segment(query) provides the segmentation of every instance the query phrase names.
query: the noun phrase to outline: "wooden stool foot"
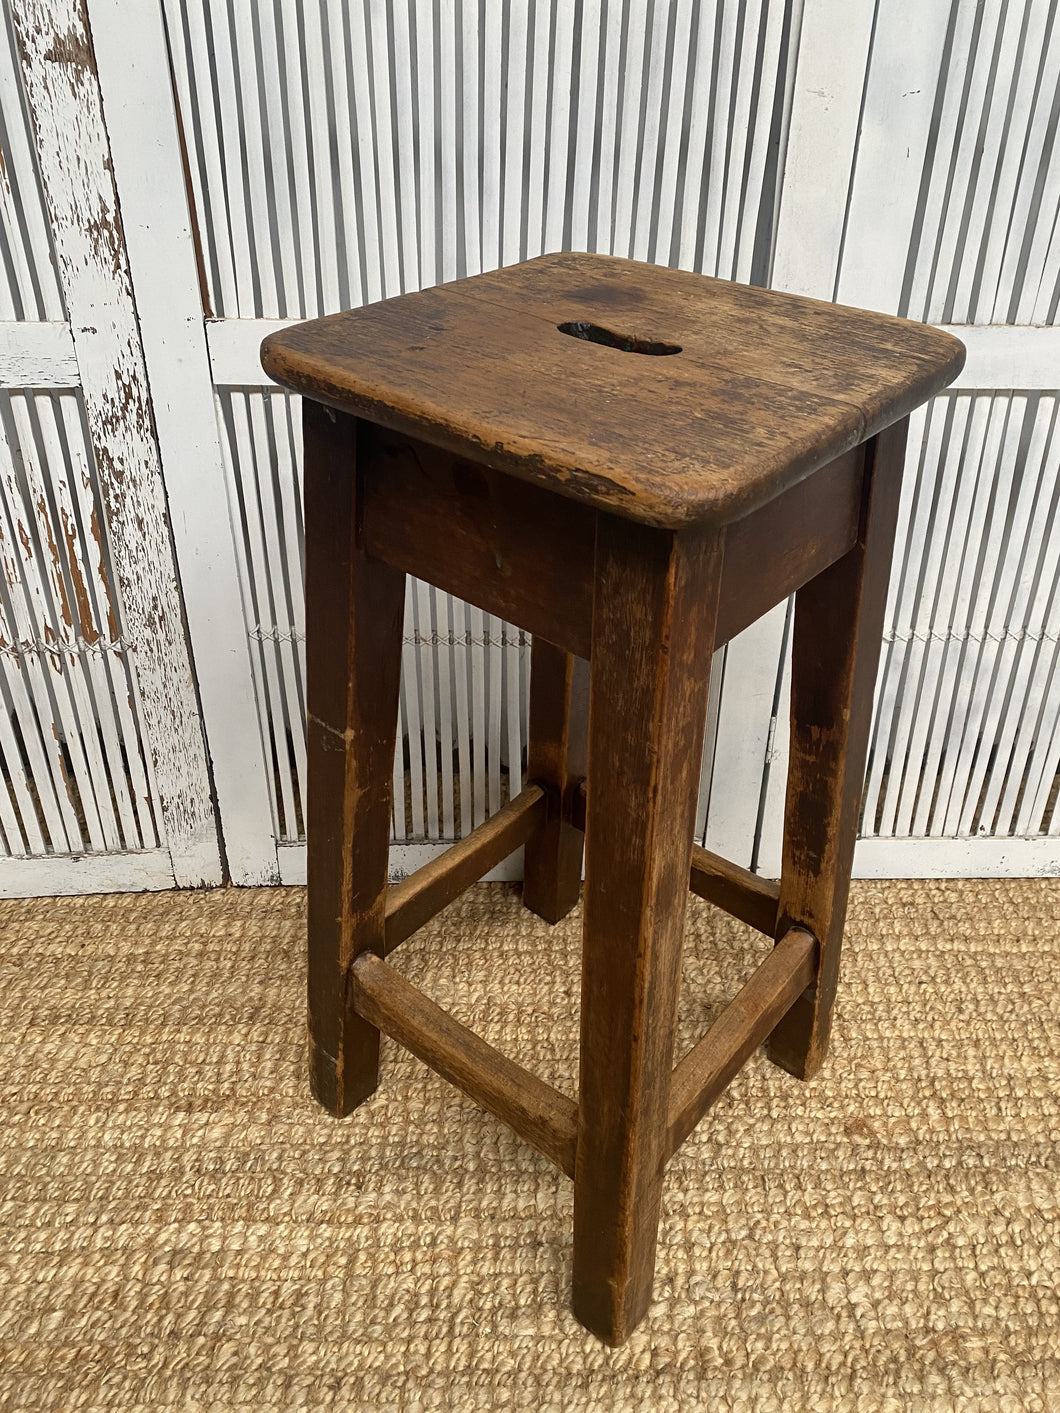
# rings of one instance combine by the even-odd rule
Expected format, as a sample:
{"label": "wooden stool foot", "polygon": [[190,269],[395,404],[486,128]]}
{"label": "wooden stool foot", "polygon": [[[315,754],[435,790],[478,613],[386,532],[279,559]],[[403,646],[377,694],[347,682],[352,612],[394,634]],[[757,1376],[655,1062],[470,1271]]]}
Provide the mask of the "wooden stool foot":
{"label": "wooden stool foot", "polygon": [[336,1059],[309,1040],[309,1068],[311,1092],[319,1104],[336,1118],[346,1117],[375,1092],[378,1086],[379,1072],[379,1032],[359,1019],[355,1028],[365,1033],[357,1037],[362,1043],[347,1046],[348,1050],[360,1050],[358,1066],[351,1066],[348,1056],[346,1062],[341,1068]]}
{"label": "wooden stool foot", "polygon": [[[548,850],[554,861],[551,866],[552,877],[549,882],[538,881],[528,887],[524,877],[523,904],[530,911],[551,925],[560,922],[574,910],[580,898],[583,838],[561,822],[555,825],[547,824],[541,832],[552,837],[543,838],[539,847]],[[561,862],[570,858],[577,849],[577,863],[564,869]]]}
{"label": "wooden stool foot", "polygon": [[649,1283],[634,1290],[627,1287],[619,1292],[598,1288],[592,1289],[575,1286],[572,1297],[572,1311],[580,1323],[591,1333],[610,1346],[619,1347],[625,1342],[647,1314],[653,1286]]}

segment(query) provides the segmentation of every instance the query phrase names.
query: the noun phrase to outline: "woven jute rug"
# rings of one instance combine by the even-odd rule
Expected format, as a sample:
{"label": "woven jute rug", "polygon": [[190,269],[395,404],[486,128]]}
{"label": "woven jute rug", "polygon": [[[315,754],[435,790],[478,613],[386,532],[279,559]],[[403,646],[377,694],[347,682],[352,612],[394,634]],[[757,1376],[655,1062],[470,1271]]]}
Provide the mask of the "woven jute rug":
{"label": "woven jute rug", "polygon": [[[1012,1410],[1060,1408],[1059,882],[864,883],[854,887],[835,1040],[824,1075],[804,1086],[756,1056],[669,1166],[654,1307],[624,1349],[610,1351],[582,1330],[569,1311],[571,1185],[537,1155],[395,1045],[386,1044],[381,1091],[348,1121],[333,1121],[310,1101],[304,1073],[304,892],[292,888],[2,903],[0,1405],[6,1409],[431,1409]],[[552,930],[523,911],[514,885],[476,887],[394,956],[404,973],[492,1042],[572,1094],[576,1069],[578,915]],[[692,898],[682,1006],[682,1046],[696,1040],[763,953],[765,940]]]}

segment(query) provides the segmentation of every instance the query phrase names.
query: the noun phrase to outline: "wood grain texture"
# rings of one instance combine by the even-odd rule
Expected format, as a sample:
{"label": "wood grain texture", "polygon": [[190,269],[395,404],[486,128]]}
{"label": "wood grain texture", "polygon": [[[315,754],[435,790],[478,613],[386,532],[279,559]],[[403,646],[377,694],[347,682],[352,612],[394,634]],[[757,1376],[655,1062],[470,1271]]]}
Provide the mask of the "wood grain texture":
{"label": "wood grain texture", "polygon": [[[357,461],[363,472],[362,525],[367,551],[489,612],[507,619],[585,659],[591,651],[592,573],[595,517],[591,510],[556,499],[544,490],[389,431],[361,423]],[[716,646],[722,645],[853,546],[857,537],[862,507],[863,451],[855,447],[752,513],[727,526]],[[446,534],[433,533],[444,522]]]}
{"label": "wood grain texture", "polygon": [[385,909],[385,951],[387,955],[492,868],[545,827],[546,792],[535,783],[529,783],[521,792],[470,834],[404,880],[388,888]]}
{"label": "wood grain texture", "polygon": [[353,1005],[366,1022],[384,1031],[498,1118],[568,1175],[574,1175],[577,1105],[568,1098],[506,1057],[443,1010],[373,953],[362,953],[351,968],[351,995]]}
{"label": "wood grain texture", "polygon": [[542,489],[383,429],[362,424],[358,455],[364,472],[363,535],[368,552],[532,633],[541,634],[583,657],[588,657],[591,630],[592,574],[595,517],[591,510],[560,500]]}
{"label": "wood grain texture", "polygon": [[691,891],[768,936],[775,936],[780,890],[779,885],[697,845],[692,850],[690,881]]}
{"label": "wood grain texture", "polygon": [[591,671],[589,773],[582,988],[579,1132],[575,1194],[574,1309],[580,1320],[608,1343],[621,1343],[644,1314],[651,1292],[666,1141],[667,1111],[691,850],[721,566],[720,538],[695,532],[676,536],[601,515],[598,529]]}
{"label": "wood grain texture", "polygon": [[306,547],[308,993],[311,1082],[317,1099],[336,1116],[348,1113],[375,1089],[378,1075],[378,1031],[351,1008],[348,992],[349,966],[361,950],[384,951],[392,779],[398,705],[405,575],[363,553],[356,538],[356,425],[353,419],[306,400],[303,411]]}
{"label": "wood grain texture", "polygon": [[[261,359],[268,374],[290,388],[613,513],[653,525],[724,524],[764,503],[923,401],[958,374],[964,346],[946,334],[900,320],[610,257],[564,253],[283,330],[264,340]],[[645,356],[566,336],[557,324],[587,320],[623,335],[681,345],[680,355]]]}
{"label": "wood grain texture", "polygon": [[706,1035],[677,1065],[671,1082],[667,1144],[670,1153],[675,1152],[740,1069],[771,1032],[796,999],[812,982],[816,967],[817,942],[806,930],[795,928],[785,934],[714,1023]]}
{"label": "wood grain texture", "polygon": [[555,924],[579,902],[584,846],[584,821],[580,829],[572,820],[587,767],[589,675],[587,662],[561,650],[538,636],[532,643],[527,778],[545,786],[548,799],[547,823],[527,841],[524,863],[523,902],[532,912]]}
{"label": "wood grain texture", "polygon": [[748,515],[731,523],[726,529],[723,574],[715,646],[720,648],[855,545],[859,531],[863,499],[864,455],[861,447],[852,449]]}
{"label": "wood grain texture", "polygon": [[814,989],[798,999],[770,1037],[768,1055],[775,1063],[804,1079],[817,1073],[827,1052],[861,798],[905,450],[905,420],[877,436],[867,449],[865,517],[860,541],[852,551],[798,591],[796,598],[792,653],[790,762],[786,797],[781,887],[777,924],[778,937],[793,927],[807,928],[820,942],[819,970]]}

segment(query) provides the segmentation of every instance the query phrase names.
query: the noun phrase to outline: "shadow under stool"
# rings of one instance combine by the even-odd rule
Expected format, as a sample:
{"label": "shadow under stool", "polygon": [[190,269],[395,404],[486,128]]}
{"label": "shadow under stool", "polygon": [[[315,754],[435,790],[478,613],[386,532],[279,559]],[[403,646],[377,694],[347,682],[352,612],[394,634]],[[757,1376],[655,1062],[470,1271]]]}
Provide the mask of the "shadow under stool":
{"label": "shadow under stool", "polygon": [[[377,1088],[380,1030],[390,1035],[503,1120],[575,1181],[573,1311],[601,1339],[620,1344],[644,1315],[651,1295],[664,1165],[756,1047],[800,1079],[818,1071],[828,1045],[897,514],[908,414],[959,373],[965,349],[948,334],[902,320],[614,258],[564,253],[284,329],[262,345],[265,371],[304,398],[308,740],[309,1027],[313,1092],[332,1114],[347,1115]],[[514,799],[435,863],[388,888],[388,854],[406,574],[412,574],[532,633],[528,782]],[[516,1065],[437,1007],[383,958],[477,878],[525,843],[524,903],[552,923],[575,907],[586,857],[578,1102]],[[712,652],[794,591],[791,741],[780,886],[692,845]],[[688,887],[776,940],[774,949],[701,1041],[674,1067],[674,1038]]]}

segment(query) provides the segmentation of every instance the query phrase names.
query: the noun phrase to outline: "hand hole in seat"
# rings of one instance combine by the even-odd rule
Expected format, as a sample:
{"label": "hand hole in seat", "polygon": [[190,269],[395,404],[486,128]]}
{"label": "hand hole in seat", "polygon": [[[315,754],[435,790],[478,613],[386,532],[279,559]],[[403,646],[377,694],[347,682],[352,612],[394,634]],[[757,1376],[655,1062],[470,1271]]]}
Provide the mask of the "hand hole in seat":
{"label": "hand hole in seat", "polygon": [[680,353],[683,349],[678,345],[660,341],[644,339],[612,331],[587,321],[569,321],[556,326],[559,331],[569,336],[619,350],[643,355],[666,356]]}

